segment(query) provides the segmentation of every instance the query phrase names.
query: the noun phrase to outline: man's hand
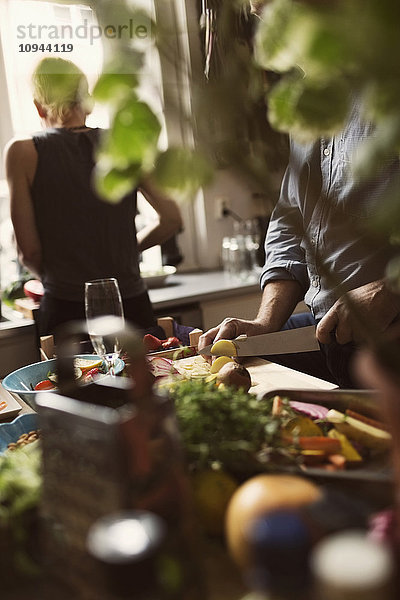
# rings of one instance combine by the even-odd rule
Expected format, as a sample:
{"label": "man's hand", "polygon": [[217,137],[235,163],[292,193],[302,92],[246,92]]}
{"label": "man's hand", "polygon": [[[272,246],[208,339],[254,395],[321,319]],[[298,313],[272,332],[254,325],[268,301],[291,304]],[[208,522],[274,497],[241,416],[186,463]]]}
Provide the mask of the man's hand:
{"label": "man's hand", "polygon": [[292,313],[295,306],[302,296],[301,286],[296,280],[274,280],[267,283],[265,287],[262,295],[260,307],[256,319],[250,320],[229,317],[225,319],[217,326],[209,330],[199,338],[199,350],[211,344],[219,339],[232,339],[244,334],[248,336],[252,336],[279,331]]}
{"label": "man's hand", "polygon": [[223,320],[220,324],[204,333],[199,339],[199,351],[206,346],[211,344],[219,339],[233,339],[244,334],[251,336],[266,333],[270,330],[266,325],[255,320],[253,321],[228,317]]}
{"label": "man's hand", "polygon": [[349,292],[340,298],[336,302],[319,323],[316,332],[318,340],[324,344],[329,344],[334,338],[340,344],[363,341],[366,337],[366,328],[370,332],[383,333],[400,313],[400,298],[388,288],[383,280],[377,280]]}

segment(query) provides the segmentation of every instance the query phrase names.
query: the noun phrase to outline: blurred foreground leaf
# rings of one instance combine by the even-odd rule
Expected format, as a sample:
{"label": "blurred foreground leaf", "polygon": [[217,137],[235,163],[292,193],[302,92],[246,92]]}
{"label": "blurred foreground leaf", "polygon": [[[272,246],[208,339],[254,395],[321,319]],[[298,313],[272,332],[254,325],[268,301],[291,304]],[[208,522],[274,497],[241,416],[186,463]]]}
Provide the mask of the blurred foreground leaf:
{"label": "blurred foreground leaf", "polygon": [[212,180],[213,172],[212,164],[199,152],[187,150],[182,148],[171,148],[158,156],[153,174],[154,178],[158,185],[166,191],[178,193],[182,197],[190,199],[200,186],[208,184]]}

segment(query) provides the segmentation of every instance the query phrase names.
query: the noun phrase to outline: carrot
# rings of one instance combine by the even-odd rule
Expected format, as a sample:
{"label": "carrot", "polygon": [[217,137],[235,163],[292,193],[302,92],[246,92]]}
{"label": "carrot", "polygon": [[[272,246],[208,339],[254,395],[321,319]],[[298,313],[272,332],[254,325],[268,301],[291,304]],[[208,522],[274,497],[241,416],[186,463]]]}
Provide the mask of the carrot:
{"label": "carrot", "polygon": [[292,436],[285,435],[281,438],[287,444],[300,447],[300,449],[305,450],[318,450],[323,452],[326,454],[340,454],[341,449],[341,445],[340,440],[335,439],[324,436],[300,437],[297,438]]}
{"label": "carrot", "polygon": [[325,461],[326,460],[326,456],[325,452],[318,450],[303,450],[301,451],[301,455],[303,458],[303,463],[306,465],[319,465]]}
{"label": "carrot", "polygon": [[347,409],[344,413],[348,416],[356,419],[369,425],[385,431],[389,431],[389,430],[388,426],[384,423],[365,416],[349,409]]}

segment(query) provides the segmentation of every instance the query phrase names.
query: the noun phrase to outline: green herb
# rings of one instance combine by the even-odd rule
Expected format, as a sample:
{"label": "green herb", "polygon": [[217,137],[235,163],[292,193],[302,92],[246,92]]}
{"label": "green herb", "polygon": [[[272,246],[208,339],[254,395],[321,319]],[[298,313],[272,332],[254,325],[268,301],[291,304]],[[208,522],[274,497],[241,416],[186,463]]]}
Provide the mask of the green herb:
{"label": "green herb", "polygon": [[41,480],[40,468],[41,454],[39,446],[37,442],[33,442],[28,445],[5,454],[0,457],[0,524],[4,526],[17,516],[26,511],[36,506],[40,496]]}
{"label": "green herb", "polygon": [[287,402],[287,409],[278,417],[271,415],[272,399],[260,400],[242,390],[231,387],[218,388],[214,382],[207,382],[201,379],[176,381],[170,388],[170,393],[174,401],[183,444],[191,464],[197,466],[203,466],[217,461],[227,467],[232,466],[239,469],[241,465],[257,460],[257,454],[264,445],[273,446],[279,445],[280,430],[284,423],[294,415]]}
{"label": "green herb", "polygon": [[37,509],[41,492],[41,454],[39,440],[0,456],[0,527],[1,535],[6,535],[9,550],[12,554],[12,560],[13,566],[19,573],[33,575],[36,571],[37,567],[29,557],[26,549],[30,541],[31,531],[28,525],[32,520]]}

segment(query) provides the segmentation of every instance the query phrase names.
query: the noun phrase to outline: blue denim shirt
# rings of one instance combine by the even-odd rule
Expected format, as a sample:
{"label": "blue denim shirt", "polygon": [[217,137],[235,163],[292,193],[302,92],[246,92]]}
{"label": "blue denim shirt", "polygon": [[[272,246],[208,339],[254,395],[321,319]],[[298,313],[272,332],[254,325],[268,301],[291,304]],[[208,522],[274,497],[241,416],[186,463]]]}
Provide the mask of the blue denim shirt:
{"label": "blue denim shirt", "polygon": [[367,230],[371,218],[399,174],[399,159],[389,158],[383,162],[378,174],[361,183],[356,182],[351,178],[350,165],[351,157],[365,139],[374,134],[371,125],[361,121],[358,110],[354,107],[344,131],[332,138],[320,140],[311,144],[301,145],[292,141],[289,164],[283,179],[280,197],[271,218],[265,242],[266,260],[260,279],[262,289],[268,281],[280,279],[296,279],[304,290],[305,300],[316,318],[320,320],[345,290],[351,290],[383,277],[387,261],[397,253],[388,240],[376,242]]}

